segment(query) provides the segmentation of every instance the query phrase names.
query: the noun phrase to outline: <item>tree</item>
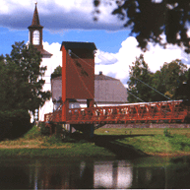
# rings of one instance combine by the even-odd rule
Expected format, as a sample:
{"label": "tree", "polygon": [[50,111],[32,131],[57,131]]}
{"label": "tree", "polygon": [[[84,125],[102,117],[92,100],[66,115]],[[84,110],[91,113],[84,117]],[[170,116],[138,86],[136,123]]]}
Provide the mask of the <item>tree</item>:
{"label": "tree", "polygon": [[[107,4],[112,5],[114,1],[116,5],[112,12],[113,15],[117,15],[119,19],[127,21],[123,25],[131,30],[131,35],[134,35],[139,43],[139,47],[146,51],[147,43],[152,42],[161,44],[161,45],[165,46],[166,44],[162,42],[161,34],[165,34],[167,43],[176,44],[180,46],[183,45],[187,53],[190,53],[189,38],[187,34],[188,26],[190,23],[190,1],[186,0],[125,0],[106,0]],[[98,8],[101,3],[105,1],[101,0],[93,0],[95,8],[95,20],[97,20],[97,16],[100,12]]]}
{"label": "tree", "polygon": [[4,111],[7,110],[15,110],[20,109],[33,112],[45,103],[46,100],[50,99],[50,91],[45,92],[41,90],[45,82],[41,77],[45,74],[46,67],[40,67],[41,59],[41,54],[37,51],[38,50],[31,45],[30,44],[29,48],[22,42],[17,42],[12,46],[12,50],[10,54],[5,57],[1,57],[0,66],[0,76],[1,80],[0,87],[0,103],[1,105],[0,110]]}
{"label": "tree", "polygon": [[58,66],[54,69],[54,71],[51,75],[51,79],[55,78],[62,75],[62,67],[60,65]]}
{"label": "tree", "polygon": [[189,68],[187,72],[187,76],[186,80],[180,82],[180,83],[176,89],[175,93],[175,97],[179,99],[183,99],[184,100],[184,104],[190,106],[190,70]]}
{"label": "tree", "polygon": [[131,102],[137,102],[140,101],[133,96],[135,96],[143,100],[144,101],[151,101],[150,96],[151,98],[151,89],[147,86],[143,84],[142,84],[141,80],[142,81],[147,84],[150,84],[152,74],[149,70],[147,63],[144,60],[144,58],[142,54],[141,54],[139,58],[136,58],[136,61],[132,63],[132,66],[130,66],[130,70],[129,74],[130,78],[127,83],[128,84],[128,88],[127,89],[129,93],[128,94],[128,101]]}
{"label": "tree", "polygon": [[16,42],[12,47],[11,55],[0,56],[0,140],[4,138],[15,138],[20,136],[26,132],[30,127],[30,116],[28,112],[29,111],[33,112],[45,103],[50,97],[50,91],[43,92],[42,88],[45,82],[45,81],[40,78],[45,74],[46,67],[40,67],[41,59],[41,54],[32,46],[27,47],[23,42]]}
{"label": "tree", "polygon": [[[135,102],[140,101],[133,96],[134,95],[146,102],[153,101],[163,101],[165,100],[185,97],[190,99],[190,97],[187,91],[187,88],[185,92],[185,87],[181,87],[181,85],[185,81],[187,81],[187,86],[190,85],[190,69],[189,72],[187,71],[187,66],[177,59],[169,63],[164,63],[160,70],[153,73],[150,72],[148,66],[144,60],[143,54],[139,56],[141,57],[135,59],[136,60],[130,68],[130,78],[128,82],[128,93],[129,91],[128,100],[130,102]],[[179,88],[180,86],[180,91],[179,89],[177,94],[175,89]],[[189,80],[188,78],[188,74],[189,73]],[[182,92],[183,90],[183,94],[182,96]]]}
{"label": "tree", "polygon": [[151,98],[152,101],[164,101],[168,99],[167,96],[164,95],[165,91],[165,86],[163,84],[162,74],[161,71],[157,71],[152,75],[151,84],[151,85],[155,90],[152,91]]}
{"label": "tree", "polygon": [[160,73],[161,71],[160,80],[161,85],[162,83],[162,88],[164,92],[164,94],[172,99],[176,98],[175,97],[175,94],[176,90],[180,85],[182,83],[187,80],[187,66],[181,62],[182,61],[177,59],[169,63],[164,63],[164,64],[161,68]]}

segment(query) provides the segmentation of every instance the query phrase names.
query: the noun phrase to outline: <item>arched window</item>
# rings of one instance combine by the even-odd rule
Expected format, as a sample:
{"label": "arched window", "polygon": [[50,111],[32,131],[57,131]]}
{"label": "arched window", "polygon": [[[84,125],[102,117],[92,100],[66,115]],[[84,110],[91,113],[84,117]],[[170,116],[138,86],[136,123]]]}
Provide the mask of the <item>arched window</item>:
{"label": "arched window", "polygon": [[33,33],[33,45],[39,45],[40,43],[40,32],[37,30],[36,29]]}

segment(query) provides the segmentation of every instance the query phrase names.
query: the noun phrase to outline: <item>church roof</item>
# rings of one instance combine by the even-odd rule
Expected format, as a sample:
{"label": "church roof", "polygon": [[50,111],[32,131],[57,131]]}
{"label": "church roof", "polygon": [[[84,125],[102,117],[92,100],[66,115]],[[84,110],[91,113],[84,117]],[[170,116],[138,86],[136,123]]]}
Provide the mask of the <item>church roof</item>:
{"label": "church roof", "polygon": [[100,75],[95,75],[95,88],[94,99],[96,103],[103,104],[122,104],[127,102],[127,92],[124,86],[119,79],[117,79],[107,76],[103,75],[101,71],[99,74]]}
{"label": "church roof", "polygon": [[[119,79],[117,79],[103,75],[102,72],[98,74],[100,75],[95,75],[94,88],[94,99],[97,104],[123,104],[127,102],[127,91],[124,86]],[[61,93],[62,76],[58,76],[54,78],[52,78],[52,84],[51,82],[52,87],[52,91],[53,97],[51,98],[55,99],[61,96],[62,92]],[[85,103],[87,101],[83,99],[77,99],[77,102],[81,103]],[[60,83],[58,82],[55,81],[60,81]]]}
{"label": "church roof", "polygon": [[38,49],[39,52],[40,50],[40,52],[44,59],[45,58],[49,58],[54,54],[52,54],[47,51],[43,49]]}
{"label": "church roof", "polygon": [[33,16],[32,23],[29,27],[29,28],[34,27],[38,27],[42,28],[44,27],[40,25],[39,17],[37,7],[37,3],[35,3],[35,8]]}
{"label": "church roof", "polygon": [[118,81],[118,79],[113,78],[102,74],[102,72],[99,72],[99,75],[95,75],[95,80],[114,80]]}
{"label": "church roof", "polygon": [[62,43],[61,50],[63,45],[64,46],[66,50],[71,49],[84,49],[95,50],[97,49],[94,43],[90,42],[75,42],[63,41]]}

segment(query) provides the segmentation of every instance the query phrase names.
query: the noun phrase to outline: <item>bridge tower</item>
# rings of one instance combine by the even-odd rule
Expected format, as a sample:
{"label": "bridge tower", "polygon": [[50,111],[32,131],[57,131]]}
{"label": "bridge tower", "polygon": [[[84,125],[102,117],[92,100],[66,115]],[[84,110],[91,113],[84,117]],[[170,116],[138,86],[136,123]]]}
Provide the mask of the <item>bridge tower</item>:
{"label": "bridge tower", "polygon": [[[62,120],[63,122],[67,121],[67,117],[69,106],[69,101],[75,99],[85,99],[87,104],[87,107],[94,107],[94,52],[96,49],[96,47],[94,43],[84,42],[62,42],[61,50],[62,52],[62,108]],[[92,127],[93,129],[92,123],[88,128],[85,124],[85,130],[82,131],[87,132],[89,128],[89,133],[92,133]],[[79,128],[82,130],[82,125],[74,125],[75,128]]]}

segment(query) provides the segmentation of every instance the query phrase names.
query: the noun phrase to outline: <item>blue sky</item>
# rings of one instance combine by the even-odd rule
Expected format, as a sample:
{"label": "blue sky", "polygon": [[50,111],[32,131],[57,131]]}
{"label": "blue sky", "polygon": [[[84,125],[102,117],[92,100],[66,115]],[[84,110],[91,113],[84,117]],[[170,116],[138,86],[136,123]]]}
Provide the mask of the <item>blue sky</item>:
{"label": "blue sky", "polygon": [[[143,53],[145,60],[148,64],[151,71],[154,72],[160,69],[164,62],[169,62],[175,59],[180,59],[189,66],[190,62],[190,57],[185,53],[182,48],[168,44],[166,49],[164,49],[158,45],[155,46],[151,43],[148,44],[148,51],[144,53],[137,47],[138,43],[135,38],[129,36],[129,31],[127,28],[123,28],[123,23],[126,21],[121,21],[115,16],[111,15],[111,11],[113,10],[115,5],[109,6],[103,3],[99,7],[101,14],[98,15],[98,22],[93,21],[93,14],[94,9],[93,4],[93,0],[38,0],[38,10],[40,19],[40,23],[44,28],[43,33],[44,49],[45,49],[54,54],[54,63],[59,65],[61,60],[59,49],[62,41],[73,41],[94,42],[98,50],[97,51],[95,61],[95,71],[96,75],[100,70],[106,75],[120,79],[125,86],[129,76],[129,66],[134,62],[136,57]],[[0,54],[10,53],[12,44],[17,41],[28,41],[28,31],[27,27],[31,25],[35,4],[35,0],[0,0]],[[163,40],[166,38],[163,34]],[[190,36],[190,30],[188,32]]]}
{"label": "blue sky", "polygon": [[[52,33],[54,32],[49,31],[44,28],[43,35],[43,40],[48,42],[49,43],[57,42],[61,43],[63,41],[77,41],[90,42],[94,42],[98,49],[102,51],[112,52],[113,53],[117,53],[120,47],[121,47],[121,43],[128,37],[129,31],[125,30],[116,31],[96,30],[68,30],[60,33],[58,32]],[[9,54],[11,50],[11,45],[19,41],[23,41],[23,39],[26,43],[28,40],[28,29],[22,30],[10,30],[9,28],[1,27],[0,28],[0,37],[1,35],[0,42],[0,54]]]}

